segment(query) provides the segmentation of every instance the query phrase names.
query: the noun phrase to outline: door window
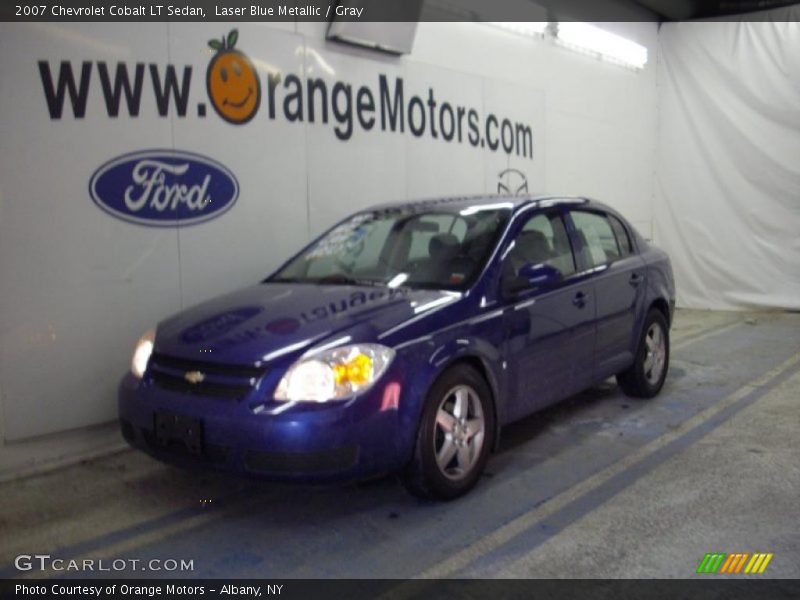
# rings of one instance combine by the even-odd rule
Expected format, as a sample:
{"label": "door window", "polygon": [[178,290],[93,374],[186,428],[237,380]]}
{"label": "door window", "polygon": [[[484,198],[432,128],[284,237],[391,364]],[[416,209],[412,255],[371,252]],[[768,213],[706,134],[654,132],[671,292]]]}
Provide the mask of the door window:
{"label": "door window", "polygon": [[557,268],[565,277],[575,273],[575,262],[567,233],[563,221],[558,213],[537,214],[528,220],[515,240],[513,246],[505,259],[510,264],[515,275],[524,264],[546,264]]}
{"label": "door window", "polygon": [[617,243],[617,239],[607,217],[599,213],[580,211],[571,211],[571,216],[582,245],[581,252],[585,263],[590,268],[606,264],[619,259],[621,254]]}

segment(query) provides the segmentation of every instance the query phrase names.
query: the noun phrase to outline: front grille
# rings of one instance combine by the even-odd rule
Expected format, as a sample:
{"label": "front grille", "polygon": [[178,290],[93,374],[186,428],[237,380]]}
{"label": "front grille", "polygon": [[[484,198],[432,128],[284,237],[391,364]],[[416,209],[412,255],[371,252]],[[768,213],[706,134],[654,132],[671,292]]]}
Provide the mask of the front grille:
{"label": "front grille", "polygon": [[185,372],[197,370],[207,374],[215,374],[246,378],[259,378],[267,371],[267,367],[263,366],[239,365],[234,365],[198,360],[174,357],[158,353],[154,353],[151,357],[150,362],[150,366],[156,365],[158,368],[162,368],[181,371]]}
{"label": "front grille", "polygon": [[183,378],[169,374],[158,372],[152,372],[152,380],[158,387],[172,391],[194,395],[203,396],[207,396],[237,399],[243,396],[249,392],[252,386],[248,385],[235,385],[205,381],[194,384],[187,381]]}
{"label": "front grille", "polygon": [[150,430],[141,429],[142,438],[148,447],[161,456],[173,456],[177,458],[188,459],[194,461],[218,464],[222,465],[229,461],[231,454],[231,447],[205,443],[201,454],[190,453],[185,446],[178,444],[172,444],[164,445],[160,443],[155,435]]}
{"label": "front grille", "polygon": [[[154,353],[151,357],[148,368],[150,379],[155,386],[170,391],[184,394],[232,400],[239,400],[252,390],[258,382],[267,372],[267,366],[234,365],[181,358]],[[187,374],[196,372],[202,375],[202,380],[194,383],[187,378]]]}
{"label": "front grille", "polygon": [[244,457],[245,466],[250,472],[260,473],[289,474],[316,473],[321,474],[330,472],[343,471],[353,467],[358,461],[358,446],[351,446],[327,450],[303,453],[279,452],[270,452],[254,450],[246,450]]}

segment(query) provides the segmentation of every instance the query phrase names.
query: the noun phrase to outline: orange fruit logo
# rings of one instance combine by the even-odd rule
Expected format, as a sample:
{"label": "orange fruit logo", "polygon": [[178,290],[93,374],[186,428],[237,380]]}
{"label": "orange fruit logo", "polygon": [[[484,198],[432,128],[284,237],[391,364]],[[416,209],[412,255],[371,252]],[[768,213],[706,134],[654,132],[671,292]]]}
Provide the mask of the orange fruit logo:
{"label": "orange fruit logo", "polygon": [[234,47],[238,38],[238,32],[235,28],[225,38],[210,40],[207,44],[216,52],[208,66],[206,75],[207,91],[212,104],[217,113],[225,120],[234,124],[242,124],[251,120],[259,108],[261,97],[260,82],[254,66],[250,59]]}

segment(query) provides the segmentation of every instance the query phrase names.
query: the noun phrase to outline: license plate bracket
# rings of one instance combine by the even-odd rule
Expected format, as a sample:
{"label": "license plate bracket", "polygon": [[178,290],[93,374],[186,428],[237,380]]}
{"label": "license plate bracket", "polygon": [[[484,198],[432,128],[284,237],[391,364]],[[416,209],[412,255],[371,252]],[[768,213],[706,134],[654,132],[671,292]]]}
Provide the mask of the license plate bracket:
{"label": "license plate bracket", "polygon": [[156,441],[162,446],[183,449],[190,454],[200,456],[203,452],[203,424],[201,419],[164,411],[156,411],[154,415],[154,426]]}

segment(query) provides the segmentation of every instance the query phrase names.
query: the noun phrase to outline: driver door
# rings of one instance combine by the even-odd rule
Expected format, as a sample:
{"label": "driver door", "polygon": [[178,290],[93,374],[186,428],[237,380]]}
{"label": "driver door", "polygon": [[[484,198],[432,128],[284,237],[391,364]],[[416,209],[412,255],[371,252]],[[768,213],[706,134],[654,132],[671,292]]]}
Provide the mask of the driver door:
{"label": "driver door", "polygon": [[[511,419],[520,418],[580,390],[591,377],[594,336],[595,305],[590,282],[577,275],[576,261],[562,212],[558,208],[535,213],[521,223],[511,242],[504,249],[501,268],[501,294],[504,300],[505,356],[508,367],[511,396],[509,415]],[[509,285],[525,264],[547,264],[561,271],[561,279],[543,286],[511,291]]]}

